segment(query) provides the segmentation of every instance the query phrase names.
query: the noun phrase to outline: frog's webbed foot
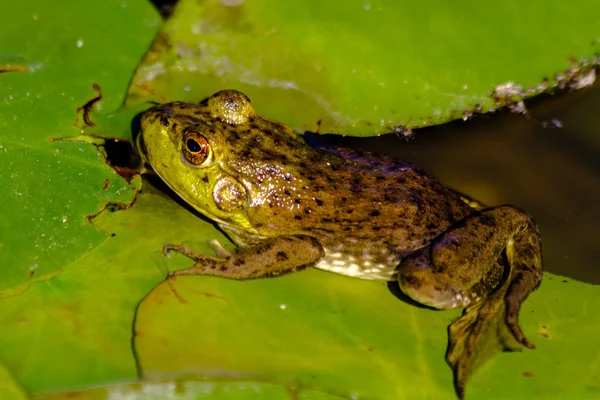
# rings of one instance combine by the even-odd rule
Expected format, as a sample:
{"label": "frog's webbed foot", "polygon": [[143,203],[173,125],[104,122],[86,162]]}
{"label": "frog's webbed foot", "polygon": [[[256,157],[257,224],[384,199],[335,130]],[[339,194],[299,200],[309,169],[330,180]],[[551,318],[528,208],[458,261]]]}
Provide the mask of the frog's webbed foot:
{"label": "frog's webbed foot", "polygon": [[166,254],[171,251],[176,251],[194,260],[195,264],[191,268],[170,272],[169,277],[184,275],[212,275],[235,279],[250,279],[279,276],[301,270],[317,262],[324,254],[323,249],[315,238],[303,235],[285,236],[269,239],[234,253],[228,251],[220,246],[214,247],[218,257],[205,256],[197,253],[185,246],[169,245],[165,246],[164,250]]}
{"label": "frog's webbed foot", "polygon": [[481,365],[496,353],[505,350],[519,350],[523,347],[534,348],[533,344],[525,337],[518,323],[520,307],[530,293],[537,288],[542,279],[541,242],[537,228],[530,216],[511,206],[499,206],[478,211],[470,215],[441,234],[428,246],[415,252],[403,260],[398,270],[400,286],[405,293],[417,301],[441,309],[468,306],[461,317],[449,327],[449,345],[446,357],[454,372],[457,393],[462,397],[467,379]]}
{"label": "frog's webbed foot", "polygon": [[451,324],[448,329],[449,342],[446,356],[446,360],[453,370],[455,386],[459,398],[463,398],[467,380],[478,367],[501,351],[518,351],[522,349],[521,345],[528,347],[534,346],[524,337],[518,324],[509,324],[507,320],[508,308],[506,296],[511,281],[506,280],[495,292],[488,297],[465,308],[462,316]]}

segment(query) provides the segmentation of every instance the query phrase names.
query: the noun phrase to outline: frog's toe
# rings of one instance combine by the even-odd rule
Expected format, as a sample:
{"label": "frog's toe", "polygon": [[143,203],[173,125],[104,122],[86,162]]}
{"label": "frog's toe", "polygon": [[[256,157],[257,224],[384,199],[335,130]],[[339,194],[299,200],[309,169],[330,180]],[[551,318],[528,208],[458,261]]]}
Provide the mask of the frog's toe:
{"label": "frog's toe", "polygon": [[168,244],[165,244],[163,247],[163,254],[165,257],[169,257],[172,249],[172,245]]}
{"label": "frog's toe", "polygon": [[514,337],[517,342],[523,346],[531,349],[535,349],[535,345],[526,338],[518,324],[513,324],[507,321],[506,322],[508,328]]}
{"label": "frog's toe", "polygon": [[221,258],[226,259],[232,256],[233,252],[230,251],[225,248],[218,240],[214,239],[209,241],[209,243],[211,247],[217,256]]}
{"label": "frog's toe", "polygon": [[527,348],[534,349],[535,345],[526,338],[518,322],[518,318],[520,309],[520,304],[515,304],[510,301],[510,298],[505,299],[506,303],[506,310],[505,323],[508,329],[511,333],[517,342]]}
{"label": "frog's toe", "polygon": [[186,246],[171,244],[168,243],[163,246],[163,253],[166,257],[170,257],[172,252],[180,253],[185,254],[186,252]]}
{"label": "frog's toe", "polygon": [[[522,253],[518,263],[515,263],[515,273],[511,280],[504,299],[505,307],[505,324],[517,342],[525,347],[532,349],[536,347],[526,338],[521,329],[518,322],[519,315],[522,304],[530,293],[540,284],[542,276],[541,271],[541,267],[537,269],[527,267],[528,264],[522,261],[530,254],[520,249]],[[537,261],[541,266],[541,261]]]}

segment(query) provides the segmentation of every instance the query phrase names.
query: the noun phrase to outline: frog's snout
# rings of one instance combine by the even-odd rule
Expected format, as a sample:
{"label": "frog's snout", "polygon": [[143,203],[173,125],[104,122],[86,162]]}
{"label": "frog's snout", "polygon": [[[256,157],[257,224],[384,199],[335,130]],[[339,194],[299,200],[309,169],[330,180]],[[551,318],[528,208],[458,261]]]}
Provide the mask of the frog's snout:
{"label": "frog's snout", "polygon": [[414,300],[422,304],[438,309],[449,309],[466,306],[470,303],[470,299],[458,291],[447,280],[445,274],[436,272],[433,269],[429,259],[429,251],[420,250],[403,259],[397,270],[398,281],[402,292]]}

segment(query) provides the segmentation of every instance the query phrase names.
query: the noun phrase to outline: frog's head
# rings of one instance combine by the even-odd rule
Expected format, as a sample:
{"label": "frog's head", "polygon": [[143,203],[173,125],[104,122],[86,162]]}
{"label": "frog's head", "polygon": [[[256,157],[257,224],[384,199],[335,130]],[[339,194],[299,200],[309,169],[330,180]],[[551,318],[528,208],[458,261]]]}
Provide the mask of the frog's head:
{"label": "frog's head", "polygon": [[151,166],[161,179],[189,204],[211,219],[251,234],[258,234],[248,217],[249,208],[266,199],[270,193],[279,187],[277,179],[287,179],[283,171],[285,167],[278,152],[289,154],[288,145],[299,140],[290,128],[258,116],[248,98],[242,93],[232,90],[225,90],[217,93],[200,104],[174,102],[155,106],[144,112],[141,118],[141,131],[136,144],[145,161]]}
{"label": "frog's head", "polygon": [[248,193],[242,182],[233,174],[228,171],[226,159],[228,148],[224,133],[246,124],[255,112],[248,98],[240,92],[229,90],[215,94],[201,104],[175,102],[154,106],[141,115],[141,131],[136,140],[136,145],[145,162],[149,164],[161,179],[189,204],[213,220],[231,225],[249,232],[253,230],[246,217],[246,210],[248,206]]}

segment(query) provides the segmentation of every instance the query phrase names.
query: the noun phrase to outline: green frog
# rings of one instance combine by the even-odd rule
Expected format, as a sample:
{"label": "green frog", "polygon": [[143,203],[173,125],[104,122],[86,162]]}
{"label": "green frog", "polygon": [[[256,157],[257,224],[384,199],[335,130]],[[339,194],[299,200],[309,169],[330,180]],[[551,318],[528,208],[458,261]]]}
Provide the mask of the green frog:
{"label": "green frog", "polygon": [[137,138],[137,147],[144,160],[171,189],[199,212],[217,223],[239,248],[231,253],[214,243],[216,256],[198,254],[186,246],[166,245],[165,252],[177,251],[196,261],[192,268],[171,272],[170,276],[195,275],[214,275],[235,279],[248,279],[279,276],[311,267],[358,278],[397,281],[402,292],[419,303],[439,309],[465,307],[482,302],[500,290],[504,326],[522,346],[533,347],[519,327],[518,316],[521,304],[542,280],[541,241],[536,224],[528,214],[510,205],[486,207],[445,186],[413,165],[390,158],[344,149],[313,147],[286,125],[258,115],[247,96],[235,90],[224,90],[197,104],[173,102],[152,107],[141,115],[141,131]]}

